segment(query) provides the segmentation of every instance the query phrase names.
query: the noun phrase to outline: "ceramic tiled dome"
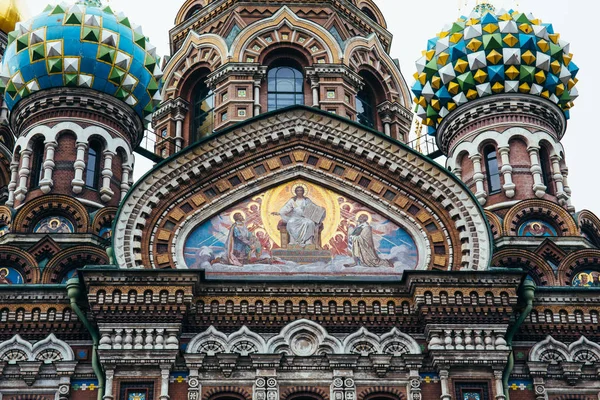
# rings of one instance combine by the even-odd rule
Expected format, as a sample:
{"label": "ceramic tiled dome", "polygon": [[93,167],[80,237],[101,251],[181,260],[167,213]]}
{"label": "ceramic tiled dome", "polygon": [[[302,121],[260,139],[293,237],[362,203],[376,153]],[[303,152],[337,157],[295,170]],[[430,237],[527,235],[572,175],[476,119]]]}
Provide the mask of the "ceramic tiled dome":
{"label": "ceramic tiled dome", "polygon": [[36,91],[60,87],[79,87],[93,89],[113,96],[127,103],[143,118],[148,117],[160,100],[160,89],[162,73],[156,53],[156,49],[143,34],[140,27],[132,23],[125,15],[116,13],[108,6],[102,6],[99,1],[86,0],[71,5],[63,4],[48,6],[41,14],[25,22],[18,23],[15,30],[9,33],[9,44],[3,60],[0,81],[7,105],[11,109],[23,98]]}
{"label": "ceramic tiled dome", "polygon": [[417,63],[416,82],[412,88],[417,106],[417,113],[428,127],[428,134],[434,134],[441,120],[456,108],[472,100],[498,93],[525,93],[549,99],[560,107],[568,117],[568,112],[578,94],[576,87],[578,67],[571,60],[570,45],[554,31],[553,26],[533,17],[516,11],[497,11],[490,4],[479,4],[468,17],[463,16],[428,42],[427,49]]}

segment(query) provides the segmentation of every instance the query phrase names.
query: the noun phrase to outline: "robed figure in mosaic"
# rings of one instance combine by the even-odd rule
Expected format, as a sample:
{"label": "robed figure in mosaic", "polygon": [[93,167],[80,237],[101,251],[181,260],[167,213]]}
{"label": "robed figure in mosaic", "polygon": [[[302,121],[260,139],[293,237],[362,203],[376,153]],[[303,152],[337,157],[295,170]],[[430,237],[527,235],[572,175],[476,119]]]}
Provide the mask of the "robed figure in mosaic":
{"label": "robed figure in mosaic", "polygon": [[359,265],[366,267],[392,267],[391,263],[387,260],[381,259],[378,254],[374,241],[372,228],[369,222],[369,216],[366,214],[361,214],[358,218],[358,224],[351,233],[349,237],[349,245],[354,262],[351,264],[345,264],[344,267],[353,267]]}
{"label": "robed figure in mosaic", "polygon": [[325,218],[326,210],[322,207],[317,205],[311,200],[305,196],[305,188],[301,185],[297,185],[294,189],[295,196],[287,201],[278,213],[273,213],[273,215],[279,215],[285,224],[290,237],[290,245],[296,245],[303,247],[310,245],[317,245],[320,225]]}
{"label": "robed figure in mosaic", "polygon": [[243,266],[245,261],[250,260],[256,260],[260,258],[261,250],[261,244],[253,233],[249,231],[246,225],[244,216],[240,213],[235,213],[233,217],[234,223],[230,228],[226,243],[227,255],[227,261],[230,265]]}

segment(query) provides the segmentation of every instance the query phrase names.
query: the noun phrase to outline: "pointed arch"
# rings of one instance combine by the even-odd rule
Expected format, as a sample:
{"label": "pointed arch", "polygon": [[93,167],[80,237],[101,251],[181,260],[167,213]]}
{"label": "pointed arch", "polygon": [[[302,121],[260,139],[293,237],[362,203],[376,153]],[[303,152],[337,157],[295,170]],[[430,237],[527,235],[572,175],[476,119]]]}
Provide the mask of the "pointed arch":
{"label": "pointed arch", "polygon": [[342,354],[343,344],[336,338],[329,335],[325,329],[321,325],[306,319],[299,319],[285,326],[278,335],[268,340],[266,347],[267,353],[276,354],[281,353],[290,355],[309,356],[319,354]]}
{"label": "pointed arch", "polygon": [[222,332],[218,331],[212,324],[207,330],[195,336],[188,344],[185,352],[189,354],[204,353],[211,355],[226,352],[228,347],[228,340],[227,335]]}
{"label": "pointed arch", "polygon": [[[232,44],[228,54],[233,62],[257,62],[261,53],[270,46],[278,44],[292,43],[308,50],[308,54],[313,54],[313,63],[340,64],[342,57],[342,50],[336,40],[325,28],[311,21],[300,18],[287,6],[283,6],[274,14],[270,17],[253,23],[244,28],[238,35]],[[282,35],[271,35],[271,42],[262,38],[270,33],[279,31],[283,26],[291,31],[287,39]],[[259,47],[258,51],[249,48],[254,45]],[[323,61],[319,61],[321,57]]]}
{"label": "pointed arch", "polygon": [[554,339],[552,336],[548,336],[545,340],[537,343],[531,348],[529,356],[529,361],[533,361],[538,362],[542,361],[551,362],[561,362],[558,360],[567,361],[572,361],[570,352],[567,346],[563,343]]}

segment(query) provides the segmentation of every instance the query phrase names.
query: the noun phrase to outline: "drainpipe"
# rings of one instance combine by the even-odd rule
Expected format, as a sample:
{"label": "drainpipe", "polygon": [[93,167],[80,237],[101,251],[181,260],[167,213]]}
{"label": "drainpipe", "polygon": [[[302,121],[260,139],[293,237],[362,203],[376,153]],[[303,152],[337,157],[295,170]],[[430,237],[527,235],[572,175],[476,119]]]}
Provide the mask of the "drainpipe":
{"label": "drainpipe", "polygon": [[509,389],[508,385],[509,377],[514,367],[514,351],[512,348],[512,342],[514,337],[527,317],[533,309],[533,301],[535,296],[536,284],[530,278],[526,278],[521,288],[521,292],[520,299],[525,302],[525,306],[516,322],[507,334],[506,339],[507,344],[511,350],[509,356],[506,367],[503,372],[503,388],[505,399],[509,400]]}
{"label": "drainpipe", "polygon": [[67,291],[71,307],[75,312],[80,320],[91,335],[93,348],[92,355],[92,368],[98,380],[98,391],[97,400],[102,400],[104,396],[105,380],[104,372],[100,364],[98,357],[99,333],[95,327],[91,325],[91,324],[77,303],[77,301],[81,295],[81,286],[78,278],[68,280],[67,285]]}

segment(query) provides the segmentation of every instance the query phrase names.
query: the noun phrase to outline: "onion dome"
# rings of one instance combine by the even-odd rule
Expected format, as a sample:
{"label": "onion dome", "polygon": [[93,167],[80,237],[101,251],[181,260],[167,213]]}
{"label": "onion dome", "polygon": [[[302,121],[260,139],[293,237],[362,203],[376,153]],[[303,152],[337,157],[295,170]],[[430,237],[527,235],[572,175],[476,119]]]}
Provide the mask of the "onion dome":
{"label": "onion dome", "polygon": [[463,16],[428,42],[424,55],[416,62],[417,70],[415,77],[417,81],[412,88],[417,106],[417,115],[423,119],[429,134],[434,135],[441,120],[458,107],[472,100],[501,93],[523,93],[543,97],[558,105],[568,118],[574,99],[579,96],[576,88],[578,68],[572,60],[569,43],[561,39],[559,34],[554,31],[553,26],[533,17],[516,11],[497,11],[490,4],[479,4],[468,18]]}
{"label": "onion dome", "polygon": [[0,0],[0,31],[6,33],[10,32],[14,30],[17,23],[24,18],[25,11],[23,10],[24,5],[18,6],[16,0]]}
{"label": "onion dome", "polygon": [[111,95],[132,107],[140,117],[147,119],[160,100],[160,90],[162,74],[155,46],[151,45],[139,26],[135,25],[123,13],[116,13],[108,6],[103,6],[99,0],[83,0],[71,5],[63,4],[47,6],[41,14],[25,22],[18,23],[15,30],[8,34],[8,45],[0,72],[0,90],[5,91],[5,100],[10,110],[21,100],[36,91],[61,87],[83,88],[91,89]]}

